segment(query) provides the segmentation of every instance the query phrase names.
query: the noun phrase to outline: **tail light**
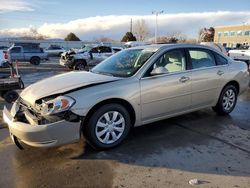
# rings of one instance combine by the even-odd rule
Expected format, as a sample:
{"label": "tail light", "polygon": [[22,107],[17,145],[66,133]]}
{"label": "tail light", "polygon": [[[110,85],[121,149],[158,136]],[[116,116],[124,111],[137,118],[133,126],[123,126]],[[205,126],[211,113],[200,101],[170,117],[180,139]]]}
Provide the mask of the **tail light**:
{"label": "tail light", "polygon": [[5,50],[4,55],[4,59],[8,60],[8,54]]}

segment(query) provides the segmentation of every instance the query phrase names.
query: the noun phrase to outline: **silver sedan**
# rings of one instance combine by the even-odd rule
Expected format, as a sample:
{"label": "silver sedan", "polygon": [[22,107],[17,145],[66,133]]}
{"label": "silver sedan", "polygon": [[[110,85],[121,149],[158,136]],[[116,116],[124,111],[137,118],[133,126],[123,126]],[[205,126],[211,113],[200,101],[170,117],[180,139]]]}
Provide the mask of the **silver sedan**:
{"label": "silver sedan", "polygon": [[100,149],[107,149],[118,145],[124,140],[133,126],[139,126],[175,116],[210,107],[220,115],[227,115],[234,109],[238,96],[247,89],[249,82],[249,75],[248,68],[245,63],[234,61],[223,54],[209,47],[190,44],[172,44],[168,45],[151,45],[127,49],[117,53],[93,68],[90,72],[78,71],[63,74],[35,83],[24,90],[17,101],[13,105],[11,110],[4,109],[3,116],[9,127],[11,137],[20,148],[22,143],[37,147],[50,147],[79,141],[82,132],[93,147]]}

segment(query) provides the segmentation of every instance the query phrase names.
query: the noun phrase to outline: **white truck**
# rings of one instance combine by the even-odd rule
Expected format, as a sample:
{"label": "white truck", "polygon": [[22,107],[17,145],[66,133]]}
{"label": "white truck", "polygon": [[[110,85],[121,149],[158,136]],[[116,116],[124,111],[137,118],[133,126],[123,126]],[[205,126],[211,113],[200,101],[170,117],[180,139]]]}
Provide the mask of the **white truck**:
{"label": "white truck", "polygon": [[247,47],[241,48],[243,49],[238,49],[230,50],[229,53],[229,57],[230,57],[235,60],[238,60],[246,62],[248,65],[249,67],[250,63],[250,49],[248,45]]}
{"label": "white truck", "polygon": [[115,53],[112,48],[108,46],[98,45],[93,47],[91,46],[86,46],[83,48],[79,50],[71,50],[62,54],[59,61],[60,63],[60,65],[68,67],[71,69],[78,70],[85,70],[86,66],[94,66],[109,57]]}

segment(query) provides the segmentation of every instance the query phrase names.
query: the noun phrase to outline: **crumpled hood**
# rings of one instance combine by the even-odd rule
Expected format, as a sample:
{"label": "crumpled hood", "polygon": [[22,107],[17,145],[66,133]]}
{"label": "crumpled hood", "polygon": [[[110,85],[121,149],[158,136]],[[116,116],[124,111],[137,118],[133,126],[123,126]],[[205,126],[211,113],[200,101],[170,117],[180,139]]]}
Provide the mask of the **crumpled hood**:
{"label": "crumpled hood", "polygon": [[32,105],[34,105],[36,100],[52,95],[66,92],[74,89],[92,84],[118,80],[120,78],[103,75],[97,74],[95,74],[90,72],[80,71],[73,71],[71,72],[62,74],[51,77],[35,83],[29,86],[21,92],[20,97]]}

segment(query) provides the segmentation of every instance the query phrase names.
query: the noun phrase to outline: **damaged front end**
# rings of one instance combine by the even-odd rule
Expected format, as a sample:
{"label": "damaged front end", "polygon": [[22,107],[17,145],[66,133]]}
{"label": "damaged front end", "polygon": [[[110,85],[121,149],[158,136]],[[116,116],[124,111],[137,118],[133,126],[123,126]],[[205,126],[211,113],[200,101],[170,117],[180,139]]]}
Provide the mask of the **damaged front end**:
{"label": "damaged front end", "polygon": [[80,121],[83,121],[84,117],[82,117],[70,111],[70,109],[75,103],[74,99],[66,96],[54,96],[45,98],[36,101],[35,105],[31,105],[27,102],[20,98],[14,103],[10,112],[5,108],[3,112],[4,121],[9,125],[10,135],[14,143],[21,149],[23,149],[19,141],[31,146],[38,147],[48,147],[57,146],[78,141],[80,139],[81,127]]}
{"label": "damaged front end", "polygon": [[61,65],[66,66],[71,66],[73,64],[74,60],[74,55],[77,54],[73,51],[69,51],[71,52],[66,52],[61,55],[60,60],[61,61],[59,61]]}
{"label": "damaged front end", "polygon": [[83,118],[71,112],[70,109],[75,103],[74,99],[73,99],[69,97],[61,96],[57,96],[59,97],[49,97],[42,99],[36,101],[35,106],[32,106],[20,98],[17,102],[16,106],[17,105],[19,106],[19,110],[16,112],[15,116],[15,120],[31,124],[32,125],[42,125],[59,121],[64,120],[71,122],[78,122]]}

